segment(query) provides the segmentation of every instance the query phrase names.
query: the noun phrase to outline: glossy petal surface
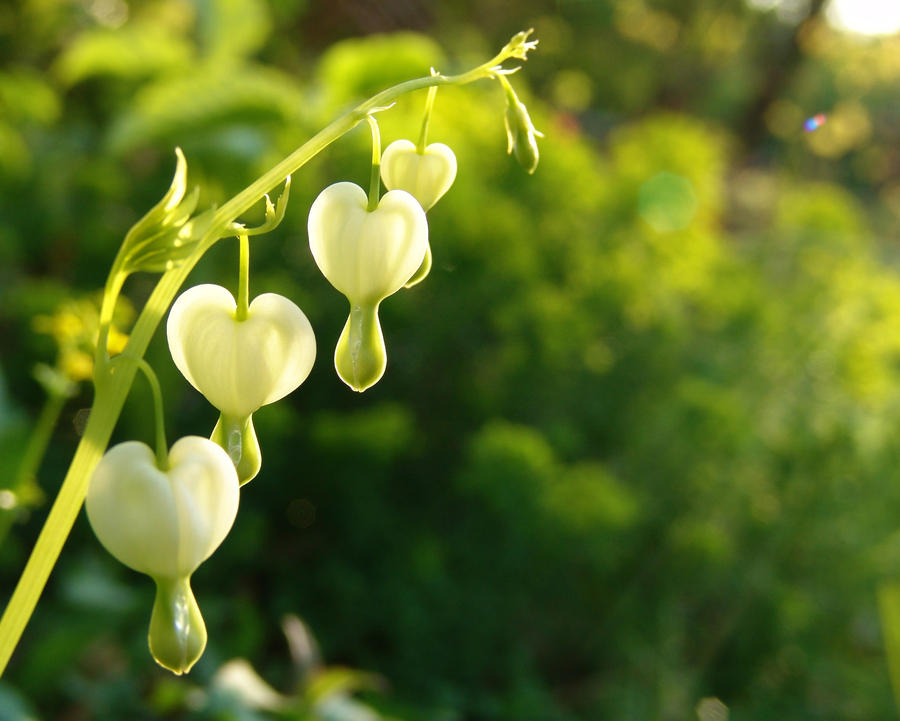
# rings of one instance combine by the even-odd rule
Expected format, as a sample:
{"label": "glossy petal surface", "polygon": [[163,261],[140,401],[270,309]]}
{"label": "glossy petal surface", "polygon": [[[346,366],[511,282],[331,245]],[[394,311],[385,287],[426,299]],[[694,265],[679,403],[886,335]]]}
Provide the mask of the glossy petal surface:
{"label": "glossy petal surface", "polygon": [[367,212],[367,194],[354,183],[342,182],[331,185],[320,193],[310,209],[308,228],[311,251],[321,271],[332,285],[355,304],[372,305],[400,289],[420,266],[427,248],[427,223],[423,209],[415,198],[403,190],[392,190],[385,194],[374,211]]}
{"label": "glossy petal surface", "polygon": [[446,144],[434,143],[427,146],[423,154],[419,154],[414,143],[405,139],[392,142],[383,152],[381,162],[381,176],[386,187],[392,190],[397,189],[405,190],[414,196],[426,212],[448,191],[455,179],[457,170],[457,161],[453,152]]}
{"label": "glossy petal surface", "polygon": [[86,499],[87,516],[98,538],[111,554],[130,568],[157,578],[174,579],[189,576],[219,545],[230,530],[237,512],[239,495],[237,474],[229,457],[218,445],[205,438],[189,436],[178,440],[169,451],[169,471],[159,471],[153,451],[144,443],[132,441],[119,444],[110,449],[99,462],[91,479]]}
{"label": "glossy petal surface", "polygon": [[296,305],[282,296],[269,293],[258,296],[250,303],[247,318],[241,322],[235,319],[236,303],[229,290],[216,285],[206,284],[193,287],[181,295],[172,306],[167,325],[167,336],[173,361],[188,381],[222,412],[237,417],[245,417],[262,406],[280,399],[295,389],[306,379],[314,363],[316,349],[314,333],[308,319]]}

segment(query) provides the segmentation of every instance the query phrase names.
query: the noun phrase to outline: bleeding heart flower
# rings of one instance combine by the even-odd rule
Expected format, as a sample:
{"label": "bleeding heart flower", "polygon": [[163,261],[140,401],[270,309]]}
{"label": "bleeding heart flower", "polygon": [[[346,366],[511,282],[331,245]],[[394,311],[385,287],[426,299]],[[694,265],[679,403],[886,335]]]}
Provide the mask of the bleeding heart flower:
{"label": "bleeding heart flower", "polygon": [[355,304],[375,304],[399,290],[421,263],[427,246],[427,222],[421,206],[409,193],[401,190],[390,191],[382,197],[376,210],[369,212],[367,208],[368,200],[365,191],[354,183],[342,182],[331,185],[321,192],[311,207],[308,225],[311,252],[319,268],[332,285]]}
{"label": "bleeding heart flower", "polygon": [[238,478],[233,464],[224,450],[208,439],[191,436],[178,440],[169,450],[167,470],[159,468],[153,451],[144,443],[128,442],[115,445],[100,460],[91,479],[86,498],[86,512],[96,535],[109,552],[128,567],[155,578],[157,589],[148,638],[151,652],[159,664],[177,674],[186,673],[203,653],[207,638],[206,628],[189,583],[191,574],[221,544],[234,522],[239,502]]}
{"label": "bleeding heart flower", "polygon": [[188,436],[177,441],[169,452],[169,470],[159,470],[154,452],[144,443],[133,441],[115,445],[100,460],[90,482],[86,498],[86,509],[89,520],[98,538],[111,554],[130,568],[156,578],[177,578],[190,575],[218,547],[229,531],[237,513],[239,492],[235,468],[225,451],[210,440],[195,436]]}
{"label": "bleeding heart flower", "polygon": [[446,144],[434,143],[427,146],[423,153],[419,153],[415,144],[407,139],[393,141],[384,151],[381,158],[381,177],[386,187],[391,190],[398,189],[405,190],[415,197],[426,212],[449,190],[457,174],[457,162],[454,153]]}
{"label": "bleeding heart flower", "polygon": [[[416,145],[408,140],[396,140],[387,147],[381,157],[381,176],[386,188],[405,190],[414,196],[426,212],[444,195],[451,186],[457,173],[457,161],[453,152],[447,145],[440,143],[429,144],[423,153],[419,153]],[[429,243],[423,263],[404,285],[407,289],[424,280],[429,273],[432,265],[432,253]]]}
{"label": "bleeding heart flower", "polygon": [[384,372],[387,356],[377,311],[381,301],[401,288],[420,267],[427,249],[427,223],[424,211],[416,199],[403,190],[391,190],[383,196],[375,210],[367,211],[368,199],[363,189],[353,183],[341,182],[332,185],[322,191],[311,207],[308,224],[310,247],[317,265],[331,284],[349,299],[351,311],[335,351],[335,365],[340,378],[355,390],[362,391],[378,381]]}
{"label": "bleeding heart flower", "polygon": [[225,415],[244,419],[261,406],[278,400],[297,388],[307,377],[314,363],[316,347],[314,334],[308,319],[296,305],[282,296],[270,293],[259,295],[250,303],[246,320],[236,320],[236,302],[229,291],[217,285],[206,284],[193,287],[181,295],[172,306],[167,325],[167,337],[173,361],[188,381]]}

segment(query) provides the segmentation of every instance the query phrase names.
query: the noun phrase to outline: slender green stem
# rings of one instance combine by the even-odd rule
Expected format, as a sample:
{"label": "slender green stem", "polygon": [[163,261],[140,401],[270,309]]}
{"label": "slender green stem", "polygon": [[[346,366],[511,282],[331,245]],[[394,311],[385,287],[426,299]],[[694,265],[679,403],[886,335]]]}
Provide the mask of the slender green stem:
{"label": "slender green stem", "polygon": [[[168,456],[168,449],[166,437],[164,418],[164,409],[161,390],[157,376],[147,361],[142,358],[127,358],[135,362],[146,378],[150,386],[154,405],[155,439],[157,466],[161,471],[168,471],[169,467]],[[118,356],[118,358],[125,358],[128,356]]]}
{"label": "slender green stem", "polygon": [[118,269],[121,264],[119,255],[117,255],[106,285],[100,311],[99,322],[99,331],[97,345],[95,350],[94,369],[95,380],[106,373],[109,360],[108,351],[108,337],[114,314],[116,302],[127,275]]}
{"label": "slender green stem", "polygon": [[245,233],[239,234],[239,279],[237,305],[235,315],[235,319],[239,321],[243,321],[247,319],[249,306],[249,236]]}
{"label": "slender green stem", "polygon": [[[102,360],[95,368],[96,395],[87,426],[59,492],[24,570],[0,621],[0,675],[5,668],[32,613],[84,500],[89,480],[107,445],[133,381],[137,366],[125,363],[113,373],[109,373],[105,338],[118,294],[125,279],[116,256],[100,315],[107,331],[102,333],[96,356]],[[452,76],[436,74],[404,82],[382,91],[332,122],[300,147],[216,210],[208,230],[198,243],[196,250],[185,262],[165,272],[158,282],[134,326],[125,351],[132,357],[142,358],[155,331],[187,276],[202,256],[231,226],[238,217],[249,210],[263,195],[275,188],[329,145],[354,127],[371,113],[384,108],[409,92],[440,85],[463,85],[494,76],[498,65],[508,59],[525,57],[505,49],[487,62],[463,74]]]}
{"label": "slender green stem", "polygon": [[380,198],[380,174],[381,152],[380,132],[377,121],[371,114],[366,117],[370,127],[372,136],[372,162],[370,178],[370,190],[369,190],[367,211],[371,212],[377,209]]}
{"label": "slender green stem", "polygon": [[[69,395],[58,390],[48,389],[44,405],[30,434],[13,482],[10,487],[18,499],[36,494],[36,490],[27,490],[28,486],[35,483],[37,474],[62,410]],[[0,514],[0,542],[1,544],[13,522],[13,512]]]}
{"label": "slender green stem", "polygon": [[84,500],[89,479],[108,442],[134,374],[134,366],[123,368],[123,372],[117,373],[103,396],[98,395],[95,407],[92,411],[84,434],[55,501],[15,590],[0,622],[0,669],[4,669],[33,610]]}
{"label": "slender green stem", "polygon": [[518,97],[505,75],[499,74],[495,76],[503,88],[508,105],[514,106],[519,102]]}
{"label": "slender green stem", "polygon": [[62,409],[68,396],[64,393],[48,390],[47,397],[41,412],[30,435],[16,475],[12,489],[17,490],[25,486],[30,480],[36,476]]}
{"label": "slender green stem", "polygon": [[437,86],[432,86],[428,90],[421,129],[416,148],[418,154],[424,154],[427,146],[427,137],[430,120],[431,115],[437,90]]}

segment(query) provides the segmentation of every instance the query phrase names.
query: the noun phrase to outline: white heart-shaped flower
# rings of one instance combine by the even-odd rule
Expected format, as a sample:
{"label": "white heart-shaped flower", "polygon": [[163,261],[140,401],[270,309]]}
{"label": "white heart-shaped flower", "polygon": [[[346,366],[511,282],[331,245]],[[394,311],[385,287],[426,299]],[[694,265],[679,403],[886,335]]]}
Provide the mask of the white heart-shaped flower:
{"label": "white heart-shaped flower", "polygon": [[364,190],[354,183],[340,182],[328,187],[319,194],[309,212],[308,229],[311,252],[319,268],[332,285],[346,296],[352,304],[373,305],[399,290],[420,266],[427,250],[427,223],[424,211],[416,199],[404,190],[393,190],[386,193],[374,211],[367,211],[368,198]]}
{"label": "white heart-shaped flower", "polygon": [[98,464],[91,479],[86,498],[86,511],[92,527],[104,547],[123,564],[157,579],[178,579],[188,577],[222,542],[233,524],[238,508],[239,494],[237,472],[225,451],[209,439],[189,435],[177,441],[169,451],[169,470],[159,470],[153,451],[144,443],[132,441],[119,444],[107,451]]}
{"label": "white heart-shaped flower", "polygon": [[381,177],[386,187],[391,190],[398,189],[405,190],[415,197],[426,212],[447,192],[453,183],[457,172],[457,161],[453,152],[446,144],[434,143],[427,146],[423,153],[419,153],[415,144],[408,140],[402,139],[392,142],[384,151],[381,158]]}
{"label": "white heart-shaped flower", "polygon": [[168,344],[174,363],[189,382],[223,413],[240,418],[248,416],[262,406],[278,400],[297,388],[308,376],[314,362],[316,350],[315,337],[308,319],[294,303],[280,295],[268,293],[257,296],[250,304],[246,320],[236,320],[236,303],[230,292],[221,286],[206,284],[196,286],[183,293],[173,304],[167,323]]}

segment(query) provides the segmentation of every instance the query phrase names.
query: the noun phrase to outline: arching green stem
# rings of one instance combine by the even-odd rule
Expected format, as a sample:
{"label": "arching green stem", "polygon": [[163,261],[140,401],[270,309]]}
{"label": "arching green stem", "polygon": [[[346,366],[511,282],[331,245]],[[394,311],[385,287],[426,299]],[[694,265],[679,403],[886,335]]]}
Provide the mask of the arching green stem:
{"label": "arching green stem", "polygon": [[[0,675],[5,668],[30,617],[83,503],[89,480],[108,443],[136,373],[137,365],[124,363],[114,374],[109,372],[106,350],[106,338],[117,298],[125,279],[117,256],[108,281],[101,311],[101,336],[97,351],[98,362],[95,367],[95,398],[86,428],[59,492],[0,622]],[[125,352],[134,357],[142,358],[154,333],[188,275],[205,252],[221,237],[229,235],[239,217],[329,145],[352,129],[371,113],[387,106],[405,94],[434,86],[467,84],[496,76],[500,64],[509,59],[525,59],[526,52],[534,47],[534,41],[527,41],[528,33],[519,33],[493,58],[467,72],[453,76],[435,74],[401,83],[384,90],[338,118],[216,210],[208,227],[192,255],[181,263],[165,271],[150,296],[132,330]]]}

